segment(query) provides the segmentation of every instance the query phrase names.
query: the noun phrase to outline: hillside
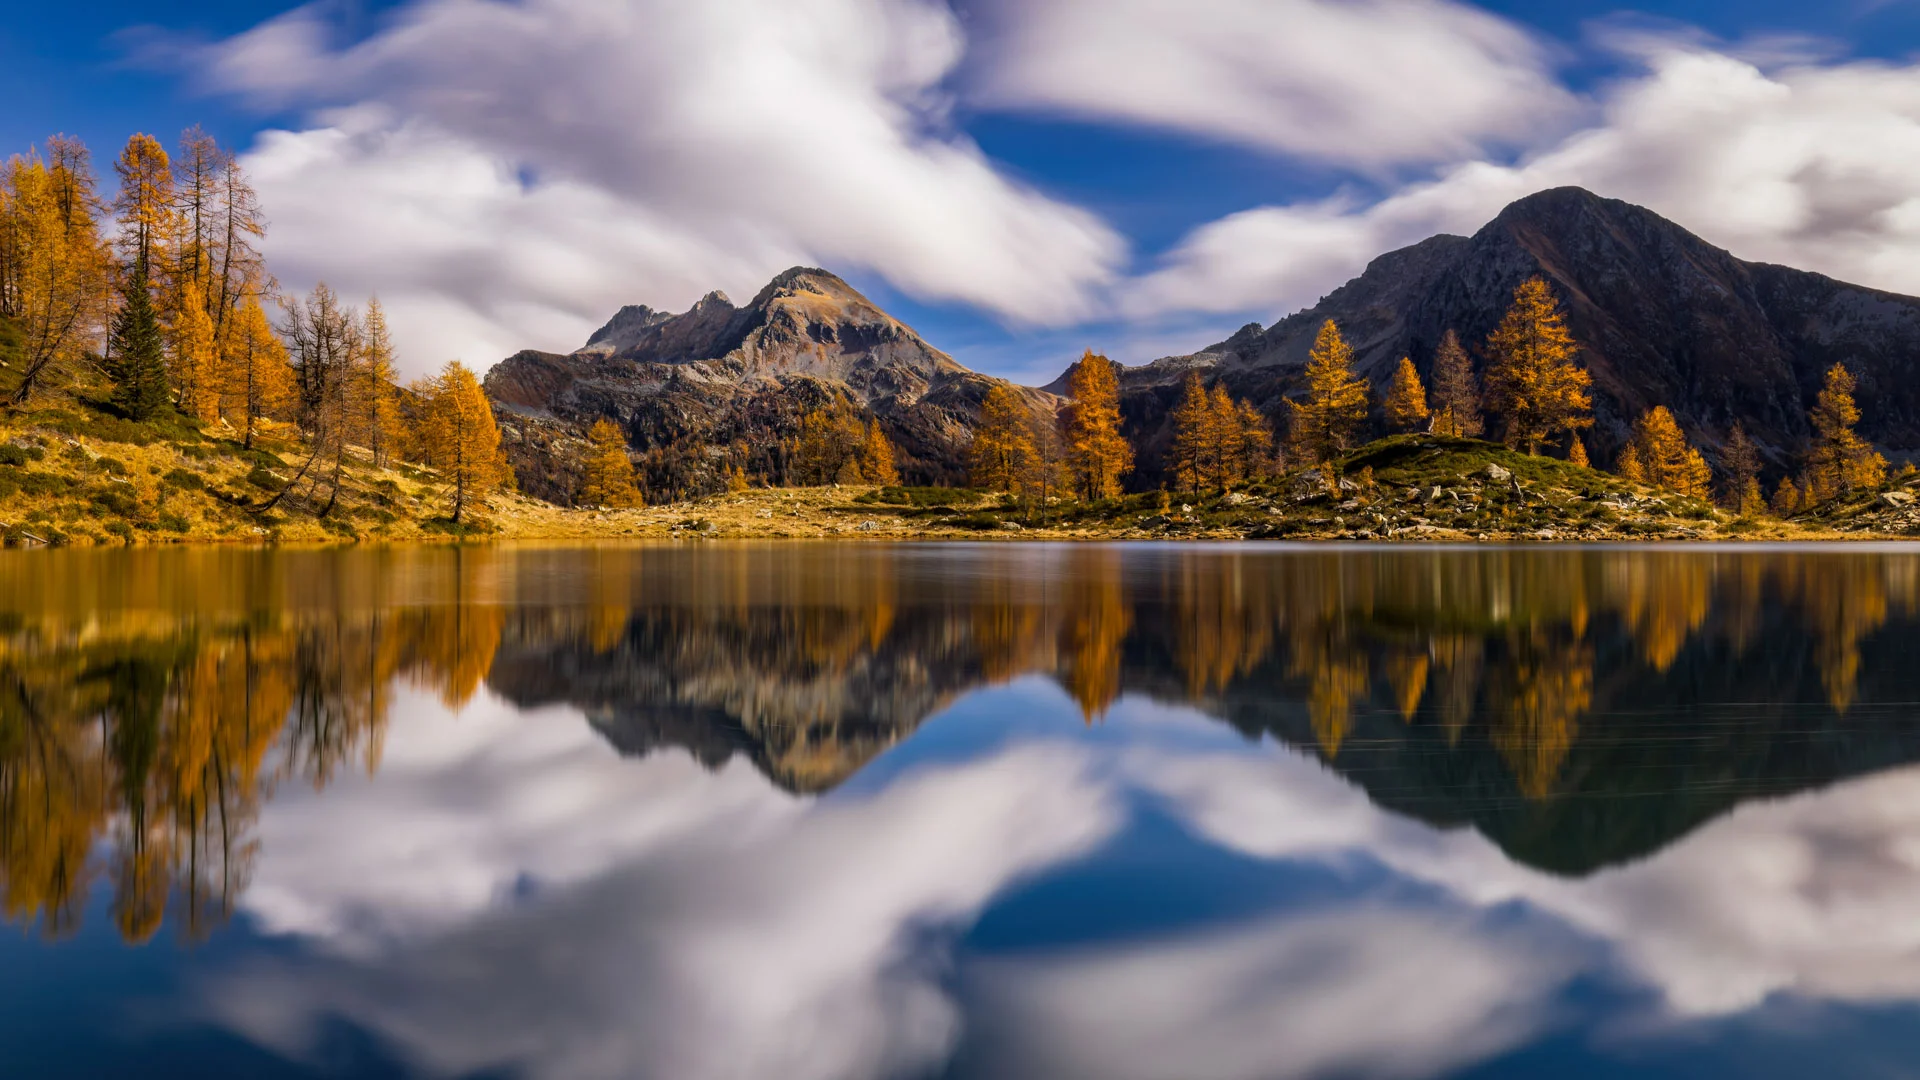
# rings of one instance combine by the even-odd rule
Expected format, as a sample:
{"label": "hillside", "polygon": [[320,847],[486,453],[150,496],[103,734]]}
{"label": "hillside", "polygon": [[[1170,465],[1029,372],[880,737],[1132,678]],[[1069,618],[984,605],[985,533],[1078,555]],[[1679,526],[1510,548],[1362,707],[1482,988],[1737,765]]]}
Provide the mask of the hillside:
{"label": "hillside", "polygon": [[745,306],[737,307],[722,293],[711,293],[685,312],[673,315],[644,307],[625,307],[573,354],[523,351],[499,363],[485,381],[507,435],[507,451],[525,492],[559,503],[569,504],[578,484],[579,438],[601,416],[616,420],[639,457],[646,487],[657,492],[714,490],[730,466],[738,465],[753,475],[781,480],[788,471],[785,446],[803,416],[844,394],[876,416],[897,450],[899,471],[910,484],[951,484],[965,481],[964,453],[981,400],[998,380],[971,372],[873,304],[841,279],[821,269],[796,268],[779,275]]}
{"label": "hillside", "polygon": [[1266,327],[1251,325],[1224,342],[1127,370],[1122,381],[1136,442],[1147,447],[1164,440],[1164,418],[1187,371],[1198,367],[1276,415],[1282,399],[1295,391],[1315,332],[1331,318],[1355,348],[1357,369],[1381,388],[1399,359],[1409,355],[1425,377],[1442,336],[1450,329],[1475,353],[1503,314],[1517,285],[1535,275],[1546,277],[1560,299],[1594,384],[1596,426],[1588,438],[1597,460],[1611,461],[1634,419],[1653,405],[1666,405],[1712,460],[1736,420],[1756,439],[1775,477],[1804,449],[1808,434],[1806,411],[1828,366],[1844,361],[1859,381],[1863,435],[1898,460],[1920,451],[1920,301],[1784,267],[1745,262],[1646,209],[1574,188],[1544,191],[1515,202],[1472,237],[1439,236],[1379,257],[1364,272],[1311,307]]}

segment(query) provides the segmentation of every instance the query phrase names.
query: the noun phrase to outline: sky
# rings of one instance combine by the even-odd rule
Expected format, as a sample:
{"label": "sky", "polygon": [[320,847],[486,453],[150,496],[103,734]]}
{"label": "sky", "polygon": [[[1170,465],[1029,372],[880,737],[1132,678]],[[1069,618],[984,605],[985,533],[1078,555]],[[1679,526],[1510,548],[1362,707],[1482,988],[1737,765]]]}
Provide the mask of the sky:
{"label": "sky", "polygon": [[1648,206],[1745,258],[1795,265],[1881,288],[1920,294],[1920,0],[1682,0],[1630,8],[1593,0],[766,0],[251,0],[165,5],[99,0],[83,6],[28,5],[0,20],[0,145],[19,152],[60,131],[87,139],[104,167],[129,134],[204,127],[241,153],[271,220],[266,253],[284,289],[301,292],[323,279],[356,303],[377,293],[390,314],[405,369],[420,373],[455,357],[481,369],[524,347],[568,352],[624,303],[679,311],[716,287],[742,303],[789,265],[833,269],[964,364],[1040,384],[1088,347],[1129,363],[1191,351],[1310,305],[1382,253],[1440,232],[1472,233],[1518,196],[1569,183]]}

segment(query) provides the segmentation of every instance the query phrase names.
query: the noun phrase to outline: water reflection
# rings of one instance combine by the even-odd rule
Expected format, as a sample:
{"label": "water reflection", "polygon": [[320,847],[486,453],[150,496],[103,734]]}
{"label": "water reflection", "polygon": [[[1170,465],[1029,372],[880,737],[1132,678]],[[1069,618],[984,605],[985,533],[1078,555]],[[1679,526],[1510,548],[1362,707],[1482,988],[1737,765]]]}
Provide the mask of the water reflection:
{"label": "water reflection", "polygon": [[108,889],[113,923],[129,941],[149,939],[169,916],[185,935],[202,935],[232,912],[260,849],[253,825],[263,804],[291,783],[323,788],[347,772],[377,771],[397,688],[418,688],[457,708],[485,687],[522,710],[561,703],[584,712],[603,739],[630,756],[678,746],[712,768],[738,755],[789,793],[828,792],[965,693],[1030,675],[1051,677],[1096,724],[1126,692],[1181,705],[1312,752],[1386,806],[1438,825],[1470,823],[1523,863],[1572,875],[1648,855],[1745,799],[1791,792],[1920,758],[1920,730],[1903,704],[1920,699],[1912,652],[1920,560],[1905,551],[1449,551],[1268,553],[1218,549],[792,547],[544,551],[66,552],[0,558],[0,871],[7,917],[60,937],[75,930],[92,888]]}

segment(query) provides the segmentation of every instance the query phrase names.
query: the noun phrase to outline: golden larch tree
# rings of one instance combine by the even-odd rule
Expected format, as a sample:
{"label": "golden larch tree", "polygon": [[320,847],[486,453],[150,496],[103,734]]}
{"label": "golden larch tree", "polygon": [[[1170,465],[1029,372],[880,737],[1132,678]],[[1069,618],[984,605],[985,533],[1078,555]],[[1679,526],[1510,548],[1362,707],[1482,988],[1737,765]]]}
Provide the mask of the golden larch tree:
{"label": "golden larch tree", "polygon": [[625,508],[643,505],[636,483],[633,464],[629,457],[627,440],[621,428],[609,418],[602,417],[593,424],[588,435],[589,447],[584,463],[583,480],[576,498],[576,505],[589,507],[602,506],[616,508]]}
{"label": "golden larch tree", "polygon": [[1877,488],[1885,482],[1886,460],[1856,433],[1855,426],[1860,421],[1860,412],[1855,399],[1855,381],[1844,365],[1836,364],[1826,373],[1824,385],[1809,416],[1814,435],[1806,463],[1806,496],[1812,505],[1824,502],[1842,494]]}
{"label": "golden larch tree", "polygon": [[1432,430],[1435,434],[1466,438],[1477,438],[1485,431],[1481,408],[1482,391],[1470,359],[1453,330],[1447,330],[1435,355],[1432,371],[1432,392],[1430,404],[1434,419]]}
{"label": "golden larch tree", "polygon": [[21,405],[51,383],[64,382],[104,332],[110,305],[110,255],[100,235],[92,175],[77,144],[63,144],[67,153],[51,167],[36,155],[14,158],[7,167],[4,185],[0,185],[0,314],[13,319],[21,338],[8,400]]}
{"label": "golden larch tree", "polygon": [[836,398],[827,407],[812,410],[803,418],[792,455],[794,471],[801,485],[857,484],[863,481],[859,458],[866,436],[866,430],[858,408],[845,398]]}
{"label": "golden larch tree", "polygon": [[347,390],[347,404],[352,430],[351,437],[367,449],[375,467],[384,467],[396,452],[403,436],[397,389],[396,356],[384,310],[377,297],[372,297],[362,317],[359,347],[351,356]]}
{"label": "golden larch tree", "polygon": [[1327,320],[1318,333],[1305,369],[1308,390],[1306,402],[1291,402],[1293,441],[1301,456],[1316,461],[1326,460],[1351,446],[1367,419],[1369,394],[1366,381],[1352,371],[1353,352],[1332,320]]}
{"label": "golden larch tree", "polygon": [[1396,431],[1412,431],[1430,418],[1426,391],[1410,358],[1402,358],[1390,382],[1383,407],[1389,426]]}
{"label": "golden larch tree", "polygon": [[114,165],[121,185],[113,205],[114,216],[121,229],[122,257],[127,265],[143,259],[152,271],[166,264],[165,242],[174,229],[174,188],[169,156],[158,140],[146,134],[134,134],[129,140]]}
{"label": "golden larch tree", "polygon": [[1033,434],[1031,412],[1017,391],[1010,384],[995,384],[982,402],[979,419],[969,451],[969,476],[973,486],[990,491],[1018,493],[1025,487],[1037,455]]}
{"label": "golden larch tree", "polygon": [[244,445],[251,450],[262,420],[290,412],[293,396],[293,373],[285,346],[256,297],[248,297],[231,320],[231,328],[226,337],[221,364],[220,392],[221,410],[231,424],[242,432]]}
{"label": "golden larch tree", "polygon": [[1199,373],[1195,370],[1187,375],[1182,396],[1172,415],[1174,431],[1170,454],[1170,471],[1177,489],[1183,491],[1198,491],[1214,471],[1212,458],[1218,445],[1217,420],[1210,396]]}
{"label": "golden larch tree", "polygon": [[490,405],[474,373],[461,362],[450,362],[435,381],[427,410],[426,438],[432,459],[448,489],[450,519],[457,524],[465,518],[471,506],[508,482],[512,476],[501,449],[500,433]]}
{"label": "golden larch tree", "polygon": [[1250,479],[1262,479],[1271,472],[1274,449],[1272,429],[1265,415],[1248,401],[1242,400],[1237,404],[1235,417],[1239,437],[1240,471],[1243,477]]}
{"label": "golden larch tree", "polygon": [[861,480],[865,483],[882,486],[896,486],[901,482],[896,466],[895,448],[877,420],[870,418],[867,423],[857,457],[857,462]]}
{"label": "golden larch tree", "polygon": [[177,282],[174,301],[169,305],[172,315],[168,345],[168,374],[176,396],[177,407],[182,414],[201,421],[212,421],[218,413],[217,360],[213,321],[207,313],[205,298],[200,282],[190,277],[182,277]]}
{"label": "golden larch tree", "polygon": [[1210,468],[1209,482],[1215,490],[1226,490],[1243,478],[1242,432],[1237,404],[1222,385],[1216,385],[1208,396],[1211,450],[1208,456]]}
{"label": "golden larch tree", "polygon": [[1630,448],[1645,483],[1684,495],[1704,499],[1710,497],[1711,472],[1699,451],[1691,446],[1670,411],[1665,406],[1657,406],[1645,414],[1638,423]]}
{"label": "golden larch tree", "polygon": [[1648,482],[1647,475],[1639,450],[1633,441],[1629,441],[1620,452],[1616,462],[1615,472],[1620,478],[1634,484],[1643,484]]}
{"label": "golden larch tree", "polygon": [[1512,306],[1488,341],[1489,383],[1506,427],[1506,444],[1537,454],[1541,445],[1554,435],[1591,426],[1591,375],[1573,361],[1578,350],[1554,295],[1544,278],[1534,277],[1517,288]]}
{"label": "golden larch tree", "polygon": [[1576,434],[1571,436],[1567,459],[1570,464],[1583,468],[1590,467],[1590,460],[1583,440]]}
{"label": "golden larch tree", "polygon": [[1133,470],[1133,450],[1120,431],[1118,367],[1108,358],[1087,350],[1069,378],[1068,461],[1075,485],[1083,499],[1094,500],[1118,496],[1122,478]]}

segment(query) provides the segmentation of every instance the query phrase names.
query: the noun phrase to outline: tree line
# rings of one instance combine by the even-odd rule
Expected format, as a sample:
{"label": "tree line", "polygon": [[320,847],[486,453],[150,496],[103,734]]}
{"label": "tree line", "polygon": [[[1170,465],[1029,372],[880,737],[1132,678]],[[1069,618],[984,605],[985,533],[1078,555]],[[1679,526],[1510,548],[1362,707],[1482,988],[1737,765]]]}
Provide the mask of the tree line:
{"label": "tree line", "polygon": [[254,511],[263,512],[296,498],[322,517],[332,511],[350,460],[380,468],[401,459],[438,469],[447,488],[447,511],[458,522],[477,500],[509,480],[490,406],[472,371],[455,361],[433,376],[402,387],[386,315],[375,297],[359,312],[321,283],[303,298],[283,295],[260,250],[268,226],[260,201],[237,156],[197,127],[184,133],[172,154],[152,135],[134,134],[113,162],[116,189],[105,196],[85,144],[63,135],[10,160],[0,181],[0,318],[13,324],[19,343],[0,378],[0,400],[16,412],[59,398],[87,400],[139,422],[169,413],[230,436],[248,451],[275,425],[291,425],[306,453],[292,483]]}
{"label": "tree line", "polygon": [[[1549,284],[1537,276],[1522,284],[1485,346],[1482,372],[1452,330],[1445,333],[1435,353],[1427,385],[1410,358],[1402,358],[1377,403],[1371,384],[1353,369],[1353,352],[1333,320],[1321,326],[1304,367],[1305,394],[1286,402],[1287,437],[1276,441],[1269,417],[1192,370],[1173,413],[1167,473],[1176,491],[1221,491],[1298,467],[1330,462],[1361,445],[1373,429],[1376,403],[1387,434],[1418,432],[1475,439],[1488,434],[1488,414],[1497,416],[1504,445],[1534,455],[1550,451],[1583,468],[1591,464],[1582,433],[1593,425],[1591,376],[1577,361],[1578,348]],[[1631,482],[1719,503],[1743,515],[1799,513],[1844,495],[1874,490],[1887,482],[1887,461],[1857,434],[1858,412],[1851,373],[1836,363],[1808,415],[1814,436],[1797,475],[1783,477],[1770,501],[1761,493],[1761,451],[1738,423],[1721,451],[1719,483],[1700,448],[1690,443],[1669,409],[1657,405],[1638,418],[1614,465],[1616,474]],[[1069,400],[1058,417],[1009,386],[995,387],[983,405],[972,449],[972,483],[1027,498],[1061,492],[1088,499],[1113,496],[1134,461],[1120,429],[1117,365],[1089,351],[1070,374]]]}

